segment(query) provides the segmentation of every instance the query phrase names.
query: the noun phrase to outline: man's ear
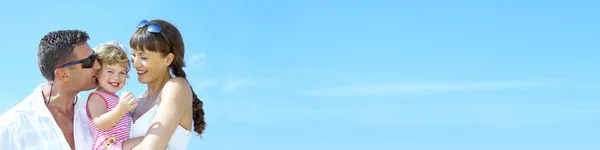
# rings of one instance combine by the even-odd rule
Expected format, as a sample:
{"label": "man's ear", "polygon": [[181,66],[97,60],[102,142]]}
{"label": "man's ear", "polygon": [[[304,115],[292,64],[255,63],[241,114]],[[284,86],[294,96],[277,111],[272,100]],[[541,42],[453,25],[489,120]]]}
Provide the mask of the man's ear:
{"label": "man's ear", "polygon": [[68,70],[65,68],[57,68],[54,72],[54,80],[57,80],[68,81],[70,78]]}
{"label": "man's ear", "polygon": [[174,59],[174,54],[173,53],[169,53],[166,58],[167,58],[165,62],[165,66],[168,67],[170,66]]}

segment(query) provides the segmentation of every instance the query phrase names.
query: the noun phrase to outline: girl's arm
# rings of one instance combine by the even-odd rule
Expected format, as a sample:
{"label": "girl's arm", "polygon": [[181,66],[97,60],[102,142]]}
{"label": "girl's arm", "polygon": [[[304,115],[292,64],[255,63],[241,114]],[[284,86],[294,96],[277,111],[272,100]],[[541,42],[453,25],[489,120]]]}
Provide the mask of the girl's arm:
{"label": "girl's arm", "polygon": [[118,105],[113,109],[112,110],[107,112],[107,109],[106,102],[100,95],[96,94],[91,94],[87,102],[87,109],[89,113],[90,117],[97,128],[101,131],[105,131],[110,129],[129,111],[125,108],[121,107]]}
{"label": "girl's arm", "polygon": [[[145,91],[137,98],[138,100],[137,102],[139,106],[139,103],[141,103],[146,96],[147,92],[147,90],[143,90]],[[131,117],[133,117],[135,109],[132,109],[128,112],[130,112]],[[142,101],[140,101],[141,99]]]}
{"label": "girl's arm", "polygon": [[149,150],[158,149],[162,150],[166,148],[171,138],[183,116],[184,110],[192,105],[192,94],[190,86],[186,80],[180,77],[176,77],[168,81],[163,88],[160,98],[160,102],[156,113],[146,134],[141,143],[134,148],[135,149]]}

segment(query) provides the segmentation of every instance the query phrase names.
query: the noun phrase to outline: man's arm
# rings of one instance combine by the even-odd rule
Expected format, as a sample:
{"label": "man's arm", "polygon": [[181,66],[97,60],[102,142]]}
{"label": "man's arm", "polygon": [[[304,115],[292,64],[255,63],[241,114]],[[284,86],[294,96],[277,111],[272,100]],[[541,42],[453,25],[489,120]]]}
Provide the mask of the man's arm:
{"label": "man's arm", "polygon": [[22,149],[15,139],[15,135],[14,134],[12,129],[11,131],[12,126],[10,125],[3,124],[1,125],[0,126],[0,149],[5,150],[18,150]]}

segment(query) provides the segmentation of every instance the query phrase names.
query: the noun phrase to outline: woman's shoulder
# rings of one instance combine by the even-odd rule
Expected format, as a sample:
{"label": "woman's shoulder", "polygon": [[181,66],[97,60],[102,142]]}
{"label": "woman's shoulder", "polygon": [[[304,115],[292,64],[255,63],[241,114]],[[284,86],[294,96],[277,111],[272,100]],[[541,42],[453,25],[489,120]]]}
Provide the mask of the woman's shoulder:
{"label": "woman's shoulder", "polygon": [[170,79],[169,79],[165,85],[164,84],[163,92],[166,88],[167,90],[176,89],[180,90],[182,89],[186,89],[190,87],[190,85],[186,78],[179,77],[175,77]]}
{"label": "woman's shoulder", "polygon": [[187,80],[187,79],[180,77],[176,77],[169,79],[167,83],[168,84],[181,84],[189,86],[189,84]]}
{"label": "woman's shoulder", "polygon": [[185,100],[191,98],[192,92],[190,85],[185,78],[177,77],[169,79],[169,80],[163,87],[161,91],[161,101],[167,99],[170,101],[173,100],[179,101],[177,100],[183,101],[187,101]]}
{"label": "woman's shoulder", "polygon": [[[163,96],[165,95],[174,96],[180,96],[188,94],[191,94],[191,89],[190,85],[186,79],[184,78],[178,77],[176,77],[171,79],[166,83],[161,91]],[[170,94],[165,94],[165,93],[169,93]]]}

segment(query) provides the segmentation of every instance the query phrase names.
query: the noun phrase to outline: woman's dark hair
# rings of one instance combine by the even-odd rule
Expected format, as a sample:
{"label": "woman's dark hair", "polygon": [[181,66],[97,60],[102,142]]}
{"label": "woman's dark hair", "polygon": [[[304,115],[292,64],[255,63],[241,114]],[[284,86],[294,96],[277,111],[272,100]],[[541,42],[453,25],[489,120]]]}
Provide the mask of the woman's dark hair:
{"label": "woman's dark hair", "polygon": [[[143,50],[157,52],[166,57],[170,53],[174,53],[174,59],[169,68],[176,77],[181,77],[187,80],[185,71],[182,68],[186,66],[184,60],[185,48],[184,43],[181,35],[178,29],[172,24],[163,20],[150,20],[147,24],[158,24],[163,29],[158,33],[152,33],[147,30],[148,26],[141,27],[134,33],[130,40],[130,48],[138,50]],[[193,113],[194,131],[201,135],[206,127],[206,123],[204,117],[203,103],[192,89],[193,101]]]}

